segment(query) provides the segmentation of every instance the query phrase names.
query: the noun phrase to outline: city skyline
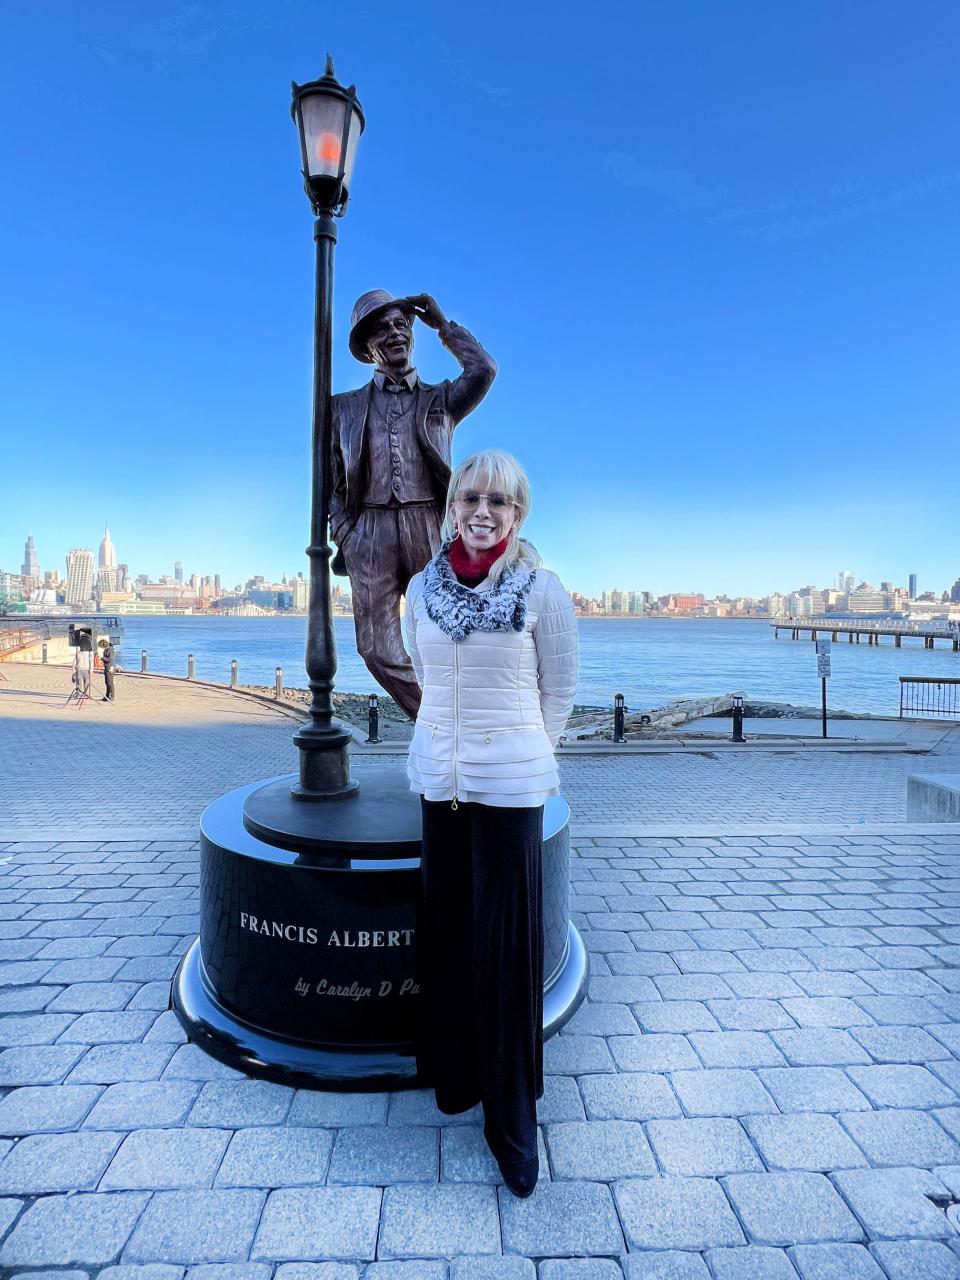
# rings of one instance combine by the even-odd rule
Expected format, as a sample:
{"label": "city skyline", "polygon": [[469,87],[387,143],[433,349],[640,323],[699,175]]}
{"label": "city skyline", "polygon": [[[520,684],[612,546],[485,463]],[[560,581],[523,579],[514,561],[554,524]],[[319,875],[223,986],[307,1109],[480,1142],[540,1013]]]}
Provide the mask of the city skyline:
{"label": "city skyline", "polygon": [[[355,82],[366,114],[347,214],[340,226],[334,306],[333,387],[345,391],[368,377],[346,348],[351,305],[367,289],[433,293],[448,316],[468,326],[500,364],[490,395],[454,433],[454,460],[491,445],[515,452],[532,477],[531,538],[566,583],[592,593],[639,575],[650,588],[762,593],[813,577],[829,583],[840,562],[900,581],[922,564],[922,581],[949,584],[956,574],[948,523],[936,522],[937,478],[915,477],[909,448],[921,440],[924,460],[953,456],[960,387],[952,339],[960,267],[954,248],[960,197],[953,128],[960,9],[937,0],[912,13],[891,5],[777,9],[763,4],[617,7],[585,25],[573,7],[509,10],[509,26],[428,0],[416,12],[384,7],[371,22],[349,9],[236,0],[229,14],[172,0],[161,15],[109,0],[83,7],[56,0],[12,8],[6,17],[0,139],[11,198],[2,206],[5,304],[0,320],[0,370],[5,392],[4,490],[0,546],[18,549],[29,526],[45,549],[97,544],[105,512],[126,563],[165,573],[172,530],[184,556],[234,582],[254,563],[296,573],[308,540],[313,244],[288,85],[318,75],[328,48],[344,83]],[[457,364],[419,323],[413,361],[428,382],[455,376]],[[36,94],[37,65],[57,92]],[[59,193],[70,192],[67,230]]]}
{"label": "city skyline", "polygon": [[[808,580],[787,586],[783,581],[769,590],[755,592],[739,589],[734,585],[708,592],[697,584],[670,584],[660,587],[644,587],[607,584],[596,590],[588,589],[573,581],[564,581],[570,592],[589,599],[599,599],[612,592],[646,595],[655,599],[669,595],[699,594],[708,599],[727,598],[763,599],[775,595],[795,595],[808,590],[849,592],[864,582],[874,589],[908,592],[912,586],[917,593],[906,597],[916,599],[932,593],[938,600],[944,592],[949,593],[959,579],[955,578],[940,585],[928,583],[923,571],[911,570],[899,578],[857,573],[848,569],[842,569],[827,579]],[[183,560],[166,557],[166,568],[151,574],[124,560],[120,568],[128,571],[131,582],[144,577],[153,585],[165,580],[178,584],[217,579],[225,593],[254,580],[279,584],[286,578],[293,579],[299,574],[307,575],[308,565],[296,570],[285,568],[274,576],[244,570],[236,576],[184,570]],[[67,579],[70,572],[69,558],[79,550],[90,555],[90,568],[94,578],[105,569],[115,572],[117,563],[115,547],[106,526],[96,554],[98,569],[93,568],[94,550],[76,544],[66,551]],[[54,567],[44,563],[31,528],[23,548],[32,552],[42,574]],[[0,559],[0,572],[14,573]],[[631,580],[636,583],[637,574],[633,574]],[[0,546],[0,555],[6,550]],[[339,585],[348,585],[344,579]]]}

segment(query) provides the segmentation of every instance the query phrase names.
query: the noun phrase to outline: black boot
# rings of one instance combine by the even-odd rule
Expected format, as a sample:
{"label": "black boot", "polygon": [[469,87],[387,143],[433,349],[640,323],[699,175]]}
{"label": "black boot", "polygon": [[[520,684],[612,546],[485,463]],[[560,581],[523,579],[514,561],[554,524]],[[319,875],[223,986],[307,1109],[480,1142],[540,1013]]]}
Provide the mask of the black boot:
{"label": "black boot", "polygon": [[524,1161],[515,1165],[497,1164],[506,1185],[514,1195],[520,1198],[526,1198],[530,1196],[537,1185],[539,1173],[539,1159],[536,1155],[532,1160]]}

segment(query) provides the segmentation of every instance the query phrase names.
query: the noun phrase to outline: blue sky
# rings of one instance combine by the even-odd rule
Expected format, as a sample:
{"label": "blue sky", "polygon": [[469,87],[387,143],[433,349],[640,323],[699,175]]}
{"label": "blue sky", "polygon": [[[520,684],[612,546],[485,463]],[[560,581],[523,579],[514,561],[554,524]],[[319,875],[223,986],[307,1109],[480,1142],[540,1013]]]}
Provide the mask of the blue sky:
{"label": "blue sky", "polygon": [[[951,2],[713,3],[484,4],[144,3],[50,0],[5,8],[0,87],[2,310],[0,314],[0,568],[19,569],[24,535],[32,527],[43,566],[61,568],[69,545],[95,546],[107,517],[119,555],[136,572],[221,572],[225,582],[304,568],[308,523],[313,241],[289,105],[289,82],[317,76],[330,49],[342,81],[355,81],[368,119],[337,255],[334,372],[338,390],[360,385],[368,374],[345,349],[351,303],[366,288],[431,293],[497,357],[501,372],[487,400],[456,432],[455,457],[491,444],[513,450],[529,468],[535,495],[528,532],[571,589],[632,588],[760,593],[833,580],[838,570],[943,590],[960,572],[954,507],[960,394],[957,359],[960,9]],[[432,333],[419,329],[416,363],[429,381],[457,370]]]}

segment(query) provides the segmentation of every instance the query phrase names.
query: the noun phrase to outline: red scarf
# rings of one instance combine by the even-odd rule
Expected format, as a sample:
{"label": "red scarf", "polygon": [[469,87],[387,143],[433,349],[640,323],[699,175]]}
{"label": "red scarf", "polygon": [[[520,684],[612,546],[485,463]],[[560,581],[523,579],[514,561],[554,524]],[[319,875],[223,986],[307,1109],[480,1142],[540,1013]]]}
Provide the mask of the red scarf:
{"label": "red scarf", "polygon": [[493,547],[480,553],[480,558],[476,560],[469,559],[462,540],[458,535],[451,544],[448,551],[448,558],[451,569],[459,581],[465,585],[475,587],[487,577],[491,567],[506,551],[509,540],[509,536]]}

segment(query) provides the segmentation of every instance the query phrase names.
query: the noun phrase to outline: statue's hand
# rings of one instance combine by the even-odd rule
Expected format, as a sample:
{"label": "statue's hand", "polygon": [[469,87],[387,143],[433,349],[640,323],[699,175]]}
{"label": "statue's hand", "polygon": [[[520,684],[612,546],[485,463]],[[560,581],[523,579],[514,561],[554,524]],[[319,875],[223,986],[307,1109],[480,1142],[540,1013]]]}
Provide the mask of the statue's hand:
{"label": "statue's hand", "polygon": [[413,296],[414,314],[425,324],[432,329],[437,330],[446,323],[446,318],[435,299],[429,293]]}

